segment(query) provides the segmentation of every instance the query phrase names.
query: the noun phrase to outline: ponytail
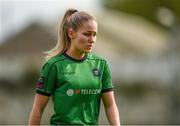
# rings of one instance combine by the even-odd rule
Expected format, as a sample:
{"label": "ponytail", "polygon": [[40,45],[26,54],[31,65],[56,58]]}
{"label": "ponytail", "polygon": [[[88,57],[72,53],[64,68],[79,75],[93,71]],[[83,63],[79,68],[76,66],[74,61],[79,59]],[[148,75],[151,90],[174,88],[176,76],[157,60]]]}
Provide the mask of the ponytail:
{"label": "ponytail", "polygon": [[47,54],[46,59],[48,59],[62,53],[66,50],[67,50],[70,45],[69,36],[68,38],[67,29],[67,20],[69,16],[78,11],[74,9],[70,9],[68,10],[67,10],[64,16],[61,24],[60,25],[58,32],[58,40],[56,46],[54,48],[47,52],[45,53]]}

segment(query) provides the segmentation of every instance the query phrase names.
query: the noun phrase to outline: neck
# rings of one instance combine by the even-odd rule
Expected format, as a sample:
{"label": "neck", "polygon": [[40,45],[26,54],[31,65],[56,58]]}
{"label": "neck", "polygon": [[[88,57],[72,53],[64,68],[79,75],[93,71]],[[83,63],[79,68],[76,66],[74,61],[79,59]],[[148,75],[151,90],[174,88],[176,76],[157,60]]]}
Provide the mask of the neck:
{"label": "neck", "polygon": [[70,49],[67,50],[66,53],[68,55],[75,59],[80,60],[78,59],[83,59],[85,54],[86,53],[79,52],[81,51],[74,50],[70,48]]}

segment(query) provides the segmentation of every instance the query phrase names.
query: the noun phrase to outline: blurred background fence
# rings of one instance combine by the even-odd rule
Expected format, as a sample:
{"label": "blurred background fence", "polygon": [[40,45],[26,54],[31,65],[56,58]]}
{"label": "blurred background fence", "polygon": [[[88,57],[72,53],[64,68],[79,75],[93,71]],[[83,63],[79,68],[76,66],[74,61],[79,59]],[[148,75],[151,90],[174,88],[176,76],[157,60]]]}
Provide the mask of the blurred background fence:
{"label": "blurred background fence", "polygon": [[[180,124],[180,53],[179,49],[180,45],[180,13],[180,0],[151,0],[147,1],[143,0],[75,0],[52,0],[54,1],[46,0],[28,0],[24,1],[16,0],[1,0],[0,3],[0,88],[0,124],[27,124],[35,93],[35,85],[40,73],[41,68],[44,61],[44,52],[52,48],[55,44],[58,24],[62,18],[64,12],[69,8],[75,8],[87,11],[95,15],[98,21],[98,38],[95,46],[93,52],[107,59],[110,65],[112,77],[115,88],[115,94],[118,107],[120,112],[121,122],[124,125],[143,125],[159,124],[163,125],[174,124]],[[42,124],[49,124],[49,119],[53,111],[53,107],[52,102],[49,102],[42,119]],[[99,124],[108,124],[102,104]]]}

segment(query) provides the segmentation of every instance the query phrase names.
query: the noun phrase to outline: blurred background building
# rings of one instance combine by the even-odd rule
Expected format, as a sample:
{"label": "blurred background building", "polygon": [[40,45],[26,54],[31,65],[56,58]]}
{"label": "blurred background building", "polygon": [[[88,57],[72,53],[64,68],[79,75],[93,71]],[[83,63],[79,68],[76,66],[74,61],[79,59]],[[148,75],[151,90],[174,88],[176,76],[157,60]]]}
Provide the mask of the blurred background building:
{"label": "blurred background building", "polygon": [[[41,68],[44,61],[44,52],[50,49],[56,44],[58,24],[61,20],[64,13],[68,8],[76,8],[80,10],[84,10],[89,12],[96,16],[98,21],[98,38],[95,46],[93,52],[107,59],[111,69],[112,77],[115,88],[115,94],[118,107],[120,112],[121,122],[124,125],[143,125],[159,124],[164,125],[171,124],[180,124],[180,61],[179,57],[180,37],[180,10],[178,6],[180,2],[179,0],[151,0],[147,1],[141,0],[65,0],[27,0],[23,1],[19,0],[1,0],[0,3],[0,88],[0,124],[27,124],[35,93],[35,85],[40,73]],[[49,102],[42,119],[42,124],[49,124],[49,119],[53,111],[53,107],[52,102]],[[100,124],[108,124],[102,105],[101,112],[99,120]]]}

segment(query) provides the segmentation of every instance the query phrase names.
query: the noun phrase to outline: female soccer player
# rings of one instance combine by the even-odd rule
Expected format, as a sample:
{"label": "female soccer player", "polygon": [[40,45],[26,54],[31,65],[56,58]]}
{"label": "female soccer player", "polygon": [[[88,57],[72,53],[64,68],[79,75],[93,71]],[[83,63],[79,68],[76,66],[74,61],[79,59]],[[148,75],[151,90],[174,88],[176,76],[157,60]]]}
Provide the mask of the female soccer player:
{"label": "female soccer player", "polygon": [[55,125],[98,125],[98,120],[100,105],[101,97],[104,104],[105,109],[108,120],[111,125],[120,125],[119,114],[118,109],[115,102],[113,90],[113,86],[111,80],[110,71],[107,62],[103,59],[90,53],[93,47],[96,40],[97,27],[97,23],[95,18],[89,14],[82,11],[78,11],[74,9],[69,9],[65,14],[62,22],[60,27],[57,45],[48,53],[47,57],[48,59],[44,65],[39,79],[36,88],[36,93],[32,110],[29,121],[29,125],[40,125],[40,122],[43,111],[48,102],[50,96],[52,96],[53,101],[54,105],[54,113],[51,118],[50,124]]}

